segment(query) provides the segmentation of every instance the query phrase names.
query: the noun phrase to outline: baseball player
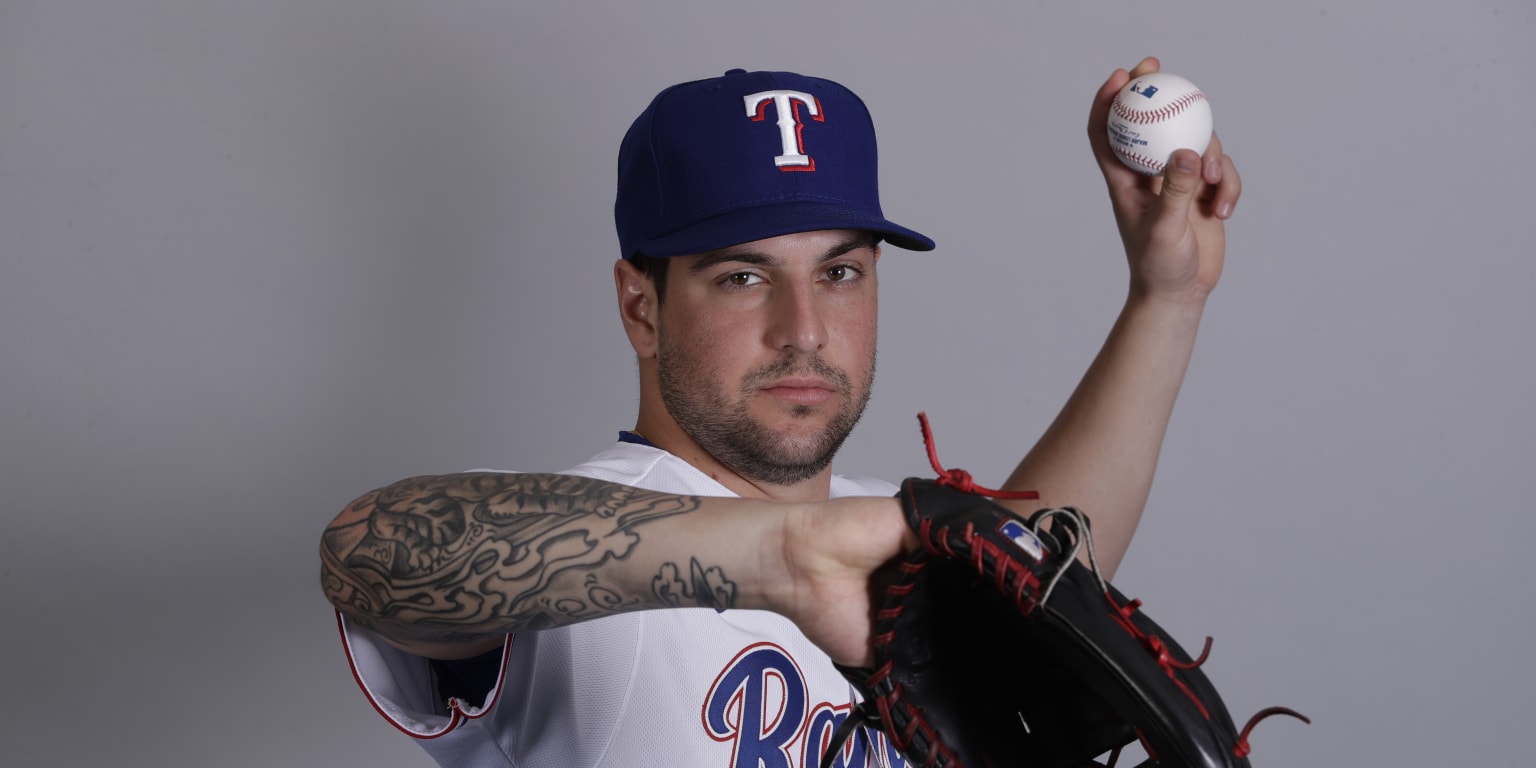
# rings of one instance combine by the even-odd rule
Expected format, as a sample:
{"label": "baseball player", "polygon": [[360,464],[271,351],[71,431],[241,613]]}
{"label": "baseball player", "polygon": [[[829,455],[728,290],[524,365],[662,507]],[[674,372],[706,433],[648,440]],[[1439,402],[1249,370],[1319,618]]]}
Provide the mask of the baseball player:
{"label": "baseball player", "polygon": [[[557,475],[480,472],[412,478],[367,493],[346,507],[323,533],[322,587],[336,608],[347,657],[366,697],[381,714],[445,766],[640,766],[799,767],[816,765],[855,697],[832,663],[868,663],[871,578],[912,544],[890,482],[831,474],[830,462],[870,396],[875,360],[877,273],[888,246],[926,252],[933,240],[887,219],[878,201],[874,128],[862,100],[835,82],[789,73],[731,71],[720,77],[672,86],[655,97],[621,143],[615,217],[622,252],[613,273],[623,326],[640,362],[640,405],[636,425],[587,462]],[[1093,511],[1100,566],[1112,573],[1137,523],[1207,295],[1217,282],[1224,254],[1223,225],[1240,195],[1238,175],[1216,140],[1202,158],[1184,150],[1163,178],[1147,179],[1116,162],[1103,135],[1108,104],[1128,78],[1158,68],[1147,58],[1131,73],[1117,69],[1093,99],[1089,131],[1131,265],[1130,296],[1107,342],[1061,414],[1002,487],[1040,491],[1021,511],[1069,502]],[[900,757],[873,732],[845,743],[834,766],[904,765]]]}

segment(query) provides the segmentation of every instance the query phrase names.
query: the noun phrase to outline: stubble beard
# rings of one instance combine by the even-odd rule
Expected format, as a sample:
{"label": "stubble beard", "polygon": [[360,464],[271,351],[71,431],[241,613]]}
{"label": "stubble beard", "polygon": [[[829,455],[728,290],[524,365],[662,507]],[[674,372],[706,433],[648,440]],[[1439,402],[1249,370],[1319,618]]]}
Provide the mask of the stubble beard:
{"label": "stubble beard", "polygon": [[[860,392],[856,395],[849,375],[816,356],[786,356],[746,375],[734,400],[716,382],[708,363],[678,351],[664,333],[658,344],[657,367],[661,398],[673,419],[694,442],[726,468],[749,481],[785,487],[811,478],[826,469],[861,417],[871,394],[875,368],[874,351]],[[751,416],[748,402],[761,385],[782,377],[813,374],[833,383],[841,404],[833,419],[817,434],[808,439],[796,439],[774,431]],[[810,406],[795,406],[791,412],[796,418],[810,418],[816,411]]]}

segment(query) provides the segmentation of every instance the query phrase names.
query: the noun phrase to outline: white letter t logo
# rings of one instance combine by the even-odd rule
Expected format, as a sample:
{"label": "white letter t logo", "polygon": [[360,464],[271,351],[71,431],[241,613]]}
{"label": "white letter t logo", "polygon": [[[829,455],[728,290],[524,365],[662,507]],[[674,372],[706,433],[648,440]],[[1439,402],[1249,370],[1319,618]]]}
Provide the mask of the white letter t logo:
{"label": "white letter t logo", "polygon": [[774,158],[775,164],[783,171],[815,171],[814,159],[805,154],[801,138],[802,123],[799,118],[799,109],[801,104],[805,105],[812,118],[819,122],[824,120],[819,102],[814,96],[803,92],[784,90],[775,90],[751,94],[744,97],[747,116],[754,121],[764,121],[766,105],[770,100],[774,104],[782,146],[782,153]]}

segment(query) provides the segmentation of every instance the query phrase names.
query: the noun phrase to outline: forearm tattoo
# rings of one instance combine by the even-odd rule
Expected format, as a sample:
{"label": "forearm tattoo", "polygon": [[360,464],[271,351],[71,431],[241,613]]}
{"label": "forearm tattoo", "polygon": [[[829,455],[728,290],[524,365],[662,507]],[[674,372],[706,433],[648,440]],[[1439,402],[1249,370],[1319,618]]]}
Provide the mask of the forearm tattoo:
{"label": "forearm tattoo", "polygon": [[720,570],[691,558],[686,578],[675,563],[663,564],[646,593],[602,576],[601,564],[628,559],[641,540],[641,528],[648,522],[697,509],[700,499],[661,494],[592,479],[558,475],[476,473],[459,476],[414,478],[380,489],[354,502],[324,533],[321,550],[323,587],[329,599],[354,620],[378,628],[389,628],[415,638],[448,641],[524,629],[542,629],[638,608],[693,605],[723,608],[733,605],[737,586]]}
{"label": "forearm tattoo", "polygon": [[706,568],[695,558],[690,558],[690,572],[688,581],[682,580],[677,564],[669,562],[664,564],[652,582],[652,594],[665,605],[675,607],[691,605],[721,609],[733,607],[736,593],[736,584],[725,577],[723,570],[718,566]]}

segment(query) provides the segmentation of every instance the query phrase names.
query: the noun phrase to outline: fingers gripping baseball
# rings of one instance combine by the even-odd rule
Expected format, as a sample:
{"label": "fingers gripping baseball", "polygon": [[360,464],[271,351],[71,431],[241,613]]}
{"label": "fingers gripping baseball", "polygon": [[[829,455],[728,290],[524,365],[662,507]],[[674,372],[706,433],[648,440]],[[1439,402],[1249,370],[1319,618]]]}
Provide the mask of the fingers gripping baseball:
{"label": "fingers gripping baseball", "polygon": [[1187,219],[1196,194],[1203,183],[1200,175],[1201,159],[1195,152],[1186,149],[1175,152],[1169,166],[1165,172],[1159,202],[1162,209],[1157,218],[1179,221]]}
{"label": "fingers gripping baseball", "polygon": [[[1106,127],[1111,120],[1113,104],[1136,84],[1155,83],[1160,63],[1149,56],[1129,72],[1116,69],[1096,93],[1089,121],[1089,138],[1109,190],[1117,222],[1130,264],[1134,289],[1143,294],[1168,297],[1181,302],[1202,301],[1219,279],[1225,252],[1224,220],[1233,214],[1241,188],[1239,177],[1219,138],[1212,132],[1203,156],[1187,149],[1170,152],[1165,166],[1158,160],[1158,175],[1150,175],[1146,166],[1133,171],[1133,161],[1119,156],[1127,149],[1115,146]],[[1154,144],[1161,136],[1126,131],[1123,124],[1114,141],[1148,141]],[[1119,122],[1159,119],[1168,112],[1164,108],[1151,116],[1120,113]],[[1157,95],[1162,99],[1169,95],[1167,88]]]}
{"label": "fingers gripping baseball", "polygon": [[[1200,264],[1198,238],[1191,225],[1191,215],[1196,213],[1196,199],[1204,185],[1200,175],[1200,157],[1190,150],[1175,151],[1164,173],[1158,196],[1148,212],[1149,229],[1140,277],[1151,286],[1175,289],[1194,284]],[[1168,256],[1157,258],[1166,252]]]}

